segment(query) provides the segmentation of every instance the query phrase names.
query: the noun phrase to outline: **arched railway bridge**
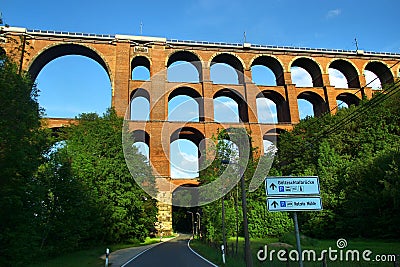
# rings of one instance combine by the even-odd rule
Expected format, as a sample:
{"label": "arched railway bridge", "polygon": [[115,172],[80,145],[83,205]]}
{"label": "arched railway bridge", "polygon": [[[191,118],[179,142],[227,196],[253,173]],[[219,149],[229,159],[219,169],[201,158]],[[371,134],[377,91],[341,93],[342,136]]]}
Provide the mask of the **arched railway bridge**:
{"label": "arched railway bridge", "polygon": [[[171,203],[172,193],[178,186],[197,183],[195,179],[171,179],[169,148],[172,142],[179,139],[186,139],[191,141],[200,149],[203,140],[212,137],[218,129],[232,127],[246,127],[251,134],[255,146],[263,154],[263,141],[281,130],[290,130],[299,120],[298,99],[304,99],[312,104],[315,117],[327,112],[336,113],[338,99],[349,105],[357,105],[362,97],[371,98],[375,90],[367,86],[364,70],[372,71],[383,84],[393,82],[400,75],[400,54],[349,50],[318,49],[274,46],[245,43],[238,44],[195,41],[185,41],[155,37],[123,35],[106,35],[37,30],[1,26],[0,31],[0,46],[3,52],[15,57],[21,68],[28,71],[34,80],[45,65],[57,58],[68,55],[81,55],[92,59],[102,66],[108,75],[111,85],[111,103],[119,116],[126,116],[130,132],[135,136],[135,140],[146,143],[149,148],[149,157],[155,174],[162,179],[168,180],[170,186],[159,186],[160,194],[166,203]],[[198,108],[198,119],[188,122],[168,121],[168,104],[171,99],[181,95],[188,96],[196,101]],[[221,123],[215,121],[214,100],[221,96],[229,97],[237,103],[239,122]],[[189,62],[196,68],[198,78],[196,82],[172,82],[167,80],[167,69],[176,62]],[[212,81],[212,66],[221,63],[228,65],[236,71],[237,80],[236,84],[217,84]],[[276,123],[261,123],[257,111],[257,99],[266,97],[275,103],[277,114]],[[271,70],[275,78],[274,86],[256,85],[252,79],[252,70],[253,66],[264,66]],[[131,120],[131,115],[135,108],[131,103],[137,97],[145,98],[149,105],[148,120]],[[308,72],[312,80],[312,87],[298,87],[292,82],[291,67],[300,67]],[[160,211],[159,218],[163,223],[164,232],[169,233],[172,228],[171,205],[159,202]],[[338,88],[332,85],[327,71],[331,68],[343,73],[348,85],[346,88]],[[72,120],[64,118],[47,118],[47,126],[51,128],[68,126]],[[132,79],[132,72],[138,67],[146,68],[151,78],[147,81]]]}

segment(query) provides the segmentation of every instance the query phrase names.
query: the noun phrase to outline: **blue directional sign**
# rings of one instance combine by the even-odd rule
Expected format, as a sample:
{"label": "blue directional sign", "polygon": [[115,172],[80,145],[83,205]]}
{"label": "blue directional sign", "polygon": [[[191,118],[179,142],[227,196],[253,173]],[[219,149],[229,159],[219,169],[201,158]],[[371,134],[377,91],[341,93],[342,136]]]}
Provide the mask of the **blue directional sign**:
{"label": "blue directional sign", "polygon": [[277,196],[298,195],[319,195],[320,193],[319,178],[316,176],[304,177],[300,177],[285,176],[281,177],[267,177],[265,180],[265,184],[266,192],[267,196]]}
{"label": "blue directional sign", "polygon": [[322,202],[320,196],[306,196],[304,197],[279,197],[267,198],[267,205],[269,211],[309,211],[322,210]]}

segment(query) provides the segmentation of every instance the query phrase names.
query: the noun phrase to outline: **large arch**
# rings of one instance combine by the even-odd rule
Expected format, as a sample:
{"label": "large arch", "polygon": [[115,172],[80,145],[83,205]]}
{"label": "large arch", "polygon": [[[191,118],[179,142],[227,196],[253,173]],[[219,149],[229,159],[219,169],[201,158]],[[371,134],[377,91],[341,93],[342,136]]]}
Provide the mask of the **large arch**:
{"label": "large arch", "polygon": [[[168,97],[168,104],[174,97],[178,96],[183,95],[190,97],[195,101],[197,102],[198,106],[198,121],[204,121],[204,103],[203,99],[199,93],[195,90],[193,88],[187,87],[178,87],[171,92]],[[168,109],[168,113],[169,115],[169,111]]]}
{"label": "large arch", "polygon": [[317,117],[323,115],[328,110],[327,105],[323,98],[319,95],[313,92],[309,91],[305,91],[305,92],[300,93],[297,98],[305,100],[311,103],[313,107],[313,112],[315,117]]}
{"label": "large arch", "polygon": [[46,64],[55,59],[63,56],[72,55],[78,55],[87,57],[92,59],[102,66],[108,75],[110,82],[111,80],[111,74],[108,65],[105,60],[101,57],[99,53],[92,48],[83,45],[63,43],[64,44],[58,44],[50,47],[46,49],[36,56],[33,60],[29,67],[28,71],[32,79],[32,80],[36,80],[39,73]]}
{"label": "large arch", "polygon": [[274,73],[276,81],[276,85],[279,86],[283,86],[285,82],[283,72],[284,72],[283,67],[281,63],[278,59],[275,58],[270,56],[263,55],[257,57],[253,59],[251,63],[251,67],[259,65],[264,66],[268,68]]}
{"label": "large arch", "polygon": [[269,99],[274,102],[276,106],[277,118],[277,122],[280,123],[290,122],[290,115],[289,108],[288,104],[283,96],[279,93],[275,91],[271,90],[264,90],[257,95],[256,98],[265,98]]}
{"label": "large arch", "polygon": [[131,62],[131,69],[132,75],[131,79],[134,80],[135,80],[135,78],[133,74],[135,69],[135,68],[140,67],[145,67],[143,68],[147,69],[149,78],[150,78],[151,71],[151,65],[150,61],[147,57],[143,56],[137,56],[133,58]]}
{"label": "large arch", "polygon": [[290,64],[289,69],[293,67],[297,67],[301,68],[305,70],[310,74],[312,81],[313,87],[323,87],[322,71],[321,68],[318,63],[313,60],[313,59],[305,57],[298,57]]}
{"label": "large arch", "polygon": [[176,51],[169,55],[169,56],[166,63],[167,68],[168,68],[174,63],[179,61],[183,61],[191,63],[191,64],[197,69],[199,82],[203,81],[202,66],[202,62],[198,55],[190,51],[184,50],[179,50],[181,51]]}
{"label": "large arch", "polygon": [[236,55],[228,53],[220,53],[215,55],[211,58],[210,65],[210,69],[214,64],[223,63],[221,64],[226,64],[232,67],[236,72],[238,80],[238,84],[243,84],[244,82],[244,65],[242,62]]}
{"label": "large arch", "polygon": [[337,70],[341,72],[345,77],[349,88],[360,88],[359,74],[357,69],[350,61],[342,59],[336,59],[329,64],[328,68],[336,69]]}
{"label": "large arch", "polygon": [[213,99],[215,99],[222,96],[227,97],[233,100],[237,103],[238,107],[238,113],[240,122],[248,122],[248,109],[246,101],[240,93],[233,89],[227,88],[225,88],[218,91],[214,94]]}
{"label": "large arch", "polygon": [[385,84],[389,84],[394,82],[394,77],[390,68],[385,64],[379,61],[371,61],[365,65],[364,69],[373,73],[378,77],[380,81],[382,86]]}

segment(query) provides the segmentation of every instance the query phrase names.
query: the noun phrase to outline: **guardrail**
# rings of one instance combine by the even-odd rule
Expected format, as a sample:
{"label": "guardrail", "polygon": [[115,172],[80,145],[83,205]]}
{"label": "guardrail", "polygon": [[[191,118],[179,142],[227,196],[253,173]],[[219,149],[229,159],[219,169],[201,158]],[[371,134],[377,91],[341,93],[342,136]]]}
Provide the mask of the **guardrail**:
{"label": "guardrail", "polygon": [[[362,55],[379,56],[383,56],[400,57],[400,53],[388,52],[378,52],[358,50],[335,49],[317,48],[302,47],[288,46],[266,45],[252,44],[247,44],[246,48],[252,49],[271,50],[283,51],[304,52],[326,53],[345,54]],[[105,34],[83,33],[60,31],[29,29],[25,33],[37,35],[52,36],[78,37],[81,38],[90,38],[112,40],[116,39],[116,35]],[[166,39],[166,43],[171,45],[175,44],[178,45],[188,45],[211,46],[217,47],[236,48],[244,48],[246,44],[240,43],[214,42],[204,41],[186,40],[170,39]]]}
{"label": "guardrail", "polygon": [[83,33],[72,32],[60,31],[42,30],[38,30],[36,29],[32,30],[28,29],[27,32],[29,34],[48,35],[58,35],[72,37],[91,38],[111,39],[114,39],[115,35],[103,34]]}

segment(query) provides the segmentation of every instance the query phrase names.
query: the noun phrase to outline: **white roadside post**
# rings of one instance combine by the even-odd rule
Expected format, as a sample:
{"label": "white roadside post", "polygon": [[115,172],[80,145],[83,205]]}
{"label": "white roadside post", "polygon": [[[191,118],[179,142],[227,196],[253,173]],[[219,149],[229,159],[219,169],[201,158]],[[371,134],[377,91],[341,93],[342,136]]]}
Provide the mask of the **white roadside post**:
{"label": "white roadside post", "polygon": [[299,229],[297,215],[297,211],[313,211],[322,210],[322,203],[320,195],[319,178],[315,176],[302,177],[285,176],[281,177],[266,177],[265,182],[265,186],[267,198],[268,211],[293,211],[293,217],[295,229],[296,242],[299,259],[299,266],[303,267],[303,263]]}
{"label": "white roadside post", "polygon": [[221,246],[222,253],[222,257],[223,263],[225,266],[225,249],[223,243]]}
{"label": "white roadside post", "polygon": [[108,247],[106,250],[106,254],[105,267],[108,267],[109,263],[109,254],[110,252]]}

